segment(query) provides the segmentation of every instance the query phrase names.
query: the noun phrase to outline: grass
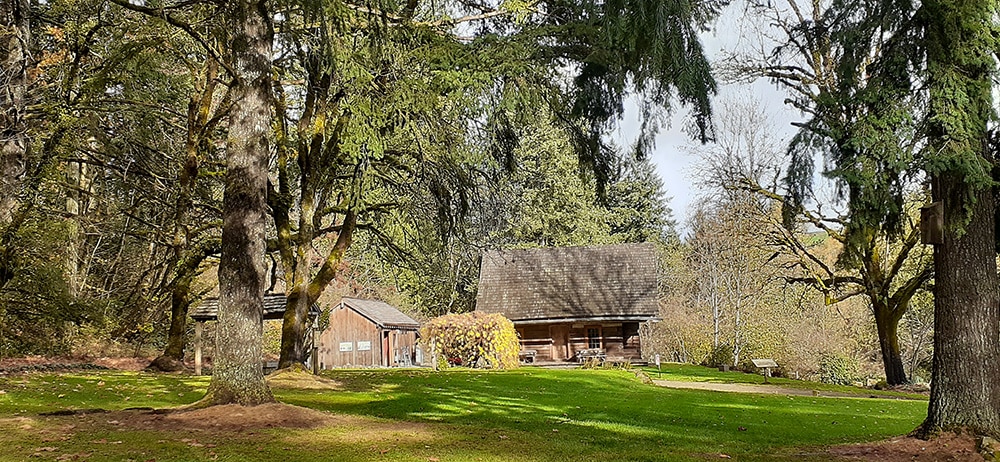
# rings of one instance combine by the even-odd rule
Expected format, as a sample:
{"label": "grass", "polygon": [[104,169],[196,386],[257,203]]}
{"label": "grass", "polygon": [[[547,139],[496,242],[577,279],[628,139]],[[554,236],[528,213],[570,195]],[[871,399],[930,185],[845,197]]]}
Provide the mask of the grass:
{"label": "grass", "polygon": [[[266,429],[237,433],[166,432],[125,427],[108,421],[114,413],[63,417],[39,417],[39,413],[67,409],[150,407],[171,407],[196,401],[206,389],[208,378],[138,373],[111,372],[16,376],[0,379],[0,460],[23,460],[37,454],[36,460],[84,460],[193,461],[197,460],[394,461],[674,461],[717,459],[721,453],[739,460],[804,460],[820,446],[881,439],[911,431],[926,414],[926,401],[855,398],[796,397],[666,389],[641,383],[632,372],[597,370],[550,370],[527,368],[509,372],[398,370],[365,370],[326,372],[326,376],[341,383],[340,390],[275,389],[280,401],[348,417],[341,424],[317,429]],[[727,376],[717,372],[714,380],[726,380]],[[713,373],[699,377],[712,380]]]}

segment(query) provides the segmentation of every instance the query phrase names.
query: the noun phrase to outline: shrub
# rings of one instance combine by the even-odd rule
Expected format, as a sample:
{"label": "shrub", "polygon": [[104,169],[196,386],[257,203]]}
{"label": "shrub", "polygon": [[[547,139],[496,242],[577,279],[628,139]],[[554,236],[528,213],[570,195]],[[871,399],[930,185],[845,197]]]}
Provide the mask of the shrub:
{"label": "shrub", "polygon": [[821,382],[826,383],[844,385],[851,385],[861,380],[859,369],[859,365],[856,359],[840,354],[826,354],[821,357],[819,366],[820,368],[820,378]]}
{"label": "shrub", "polygon": [[732,347],[727,343],[722,343],[713,349],[706,359],[704,360],[703,365],[715,368],[725,365],[733,366],[734,359]]}
{"label": "shrub", "polygon": [[438,367],[446,367],[450,365],[462,365],[472,367],[484,366],[499,369],[511,369],[519,366],[518,354],[520,347],[517,334],[511,321],[499,314],[487,314],[479,312],[446,315],[436,318],[426,323],[420,330],[421,342],[425,350],[431,352],[431,356],[436,359]]}

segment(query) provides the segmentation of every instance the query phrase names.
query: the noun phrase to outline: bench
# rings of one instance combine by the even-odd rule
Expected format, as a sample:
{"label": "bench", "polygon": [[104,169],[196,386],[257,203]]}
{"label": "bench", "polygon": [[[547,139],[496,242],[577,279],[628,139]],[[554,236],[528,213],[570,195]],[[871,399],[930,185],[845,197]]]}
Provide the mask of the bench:
{"label": "bench", "polygon": [[777,363],[772,359],[751,359],[751,361],[755,367],[763,370],[764,379],[764,383],[768,383],[767,379],[771,376],[771,368],[775,368],[779,367]]}
{"label": "bench", "polygon": [[597,348],[593,348],[577,351],[576,356],[577,362],[581,363],[585,363],[589,360],[595,360],[600,363],[603,363],[606,359],[606,353],[603,349]]}
{"label": "bench", "polygon": [[277,361],[262,361],[262,368],[265,375],[273,372],[277,370],[279,362]]}

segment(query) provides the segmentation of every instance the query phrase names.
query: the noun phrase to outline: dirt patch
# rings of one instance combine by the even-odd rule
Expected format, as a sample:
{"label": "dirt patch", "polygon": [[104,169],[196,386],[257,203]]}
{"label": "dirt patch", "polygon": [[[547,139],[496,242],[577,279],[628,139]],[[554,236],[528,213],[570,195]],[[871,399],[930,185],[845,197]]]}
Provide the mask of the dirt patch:
{"label": "dirt patch", "polygon": [[151,358],[138,357],[118,358],[48,357],[38,356],[21,357],[0,359],[0,374],[5,373],[11,374],[18,373],[43,372],[53,372],[79,370],[93,370],[110,369],[130,371],[141,371],[150,363]]}
{"label": "dirt patch", "polygon": [[986,460],[977,451],[975,438],[969,435],[950,433],[944,433],[930,440],[925,440],[909,437],[900,437],[878,442],[836,446],[829,448],[829,454],[836,456],[842,460],[901,462],[932,462],[945,461],[968,462],[982,462]]}
{"label": "dirt patch", "polygon": [[389,439],[396,441],[425,441],[432,438],[433,432],[427,424],[401,421],[380,421],[357,416],[332,414],[293,405],[276,403],[249,407],[234,405],[220,405],[194,410],[162,413],[146,410],[117,411],[80,417],[73,423],[80,423],[81,419],[102,425],[110,425],[139,430],[152,430],[170,434],[181,434],[214,435],[218,437],[253,434],[260,430],[274,428],[297,429],[317,429],[339,427],[345,430],[333,437],[347,443],[377,442]]}
{"label": "dirt patch", "polygon": [[333,415],[302,407],[275,403],[249,407],[234,405],[221,405],[195,410],[160,413],[143,410],[110,412],[101,416],[101,419],[113,424],[138,429],[153,429],[170,432],[174,431],[195,430],[223,433],[249,431],[270,428],[288,428],[309,429],[349,423],[355,418],[345,416]]}
{"label": "dirt patch", "polygon": [[116,358],[106,358],[91,359],[91,363],[111,369],[130,371],[140,371],[146,368],[152,360],[152,358],[142,357]]}
{"label": "dirt patch", "polygon": [[280,370],[266,377],[268,384],[273,388],[300,389],[312,389],[343,390],[342,384],[335,380],[324,378],[302,370]]}

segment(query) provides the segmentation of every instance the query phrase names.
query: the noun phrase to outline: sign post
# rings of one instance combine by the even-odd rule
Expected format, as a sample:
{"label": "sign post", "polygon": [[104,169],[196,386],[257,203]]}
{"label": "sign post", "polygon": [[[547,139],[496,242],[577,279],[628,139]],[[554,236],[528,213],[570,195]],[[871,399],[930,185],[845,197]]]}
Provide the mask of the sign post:
{"label": "sign post", "polygon": [[661,378],[662,374],[661,367],[661,358],[659,354],[656,354],[654,358],[655,358],[655,363],[658,370],[658,378]]}
{"label": "sign post", "polygon": [[756,367],[763,370],[764,379],[764,383],[767,384],[768,382],[768,378],[770,375],[770,368],[777,368],[778,364],[772,359],[752,359],[751,361],[754,365]]}

